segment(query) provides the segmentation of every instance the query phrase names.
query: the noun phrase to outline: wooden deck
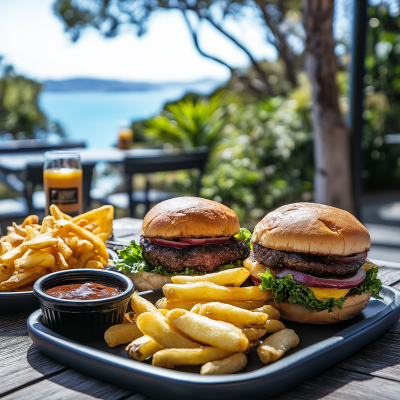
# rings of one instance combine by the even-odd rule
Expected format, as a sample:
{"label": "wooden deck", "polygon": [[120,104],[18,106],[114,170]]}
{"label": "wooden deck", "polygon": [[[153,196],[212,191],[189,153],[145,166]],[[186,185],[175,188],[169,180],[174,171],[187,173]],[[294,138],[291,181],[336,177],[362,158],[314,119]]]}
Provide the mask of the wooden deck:
{"label": "wooden deck", "polygon": [[[60,399],[151,400],[146,397],[90,377],[57,363],[40,353],[28,336],[26,324],[27,314],[9,314],[0,316],[0,398],[9,399],[27,399],[31,400]],[[274,398],[278,400],[351,399],[400,399],[400,322],[397,323],[380,337],[351,356],[334,366],[322,372],[313,378]],[[387,262],[380,270],[380,277],[384,284],[400,288],[400,264]],[[132,238],[138,235],[138,220],[123,219],[116,221],[120,228],[115,230],[116,237]],[[130,222],[133,229],[129,230]]]}

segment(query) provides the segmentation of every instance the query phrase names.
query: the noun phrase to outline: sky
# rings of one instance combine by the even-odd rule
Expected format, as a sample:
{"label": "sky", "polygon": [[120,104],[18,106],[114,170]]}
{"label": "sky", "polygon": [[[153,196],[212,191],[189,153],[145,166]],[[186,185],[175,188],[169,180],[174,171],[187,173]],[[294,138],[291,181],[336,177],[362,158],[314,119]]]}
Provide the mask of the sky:
{"label": "sky", "polygon": [[[0,0],[0,55],[5,57],[4,62],[13,65],[17,73],[39,80],[83,77],[152,82],[186,82],[209,78],[220,80],[229,79],[229,69],[216,62],[202,57],[195,48],[185,22],[179,11],[161,11],[154,14],[149,20],[147,33],[139,39],[132,29],[128,29],[115,38],[105,39],[95,29],[85,30],[76,44],[71,41],[69,35],[64,30],[62,22],[53,14],[52,7],[54,0]],[[231,19],[225,22],[223,26],[251,51],[252,55],[258,60],[264,59],[271,60],[276,59],[276,49],[266,42],[264,28],[258,24],[250,12],[239,21]],[[247,55],[207,23],[201,23],[200,43],[204,51],[219,57],[234,67],[245,67],[250,64]]]}

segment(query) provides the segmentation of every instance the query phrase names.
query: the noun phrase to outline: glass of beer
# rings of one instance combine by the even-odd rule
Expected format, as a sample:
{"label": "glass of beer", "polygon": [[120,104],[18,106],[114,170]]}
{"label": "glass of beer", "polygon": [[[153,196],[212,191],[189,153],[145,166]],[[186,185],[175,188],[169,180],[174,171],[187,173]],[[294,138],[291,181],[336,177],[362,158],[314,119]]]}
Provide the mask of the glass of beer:
{"label": "glass of beer", "polygon": [[83,212],[82,189],[82,168],[79,154],[70,152],[50,151],[45,153],[44,172],[43,171],[44,183],[44,190],[46,194],[46,215],[50,213],[49,209],[50,205],[55,204],[63,212],[71,216],[79,215]]}

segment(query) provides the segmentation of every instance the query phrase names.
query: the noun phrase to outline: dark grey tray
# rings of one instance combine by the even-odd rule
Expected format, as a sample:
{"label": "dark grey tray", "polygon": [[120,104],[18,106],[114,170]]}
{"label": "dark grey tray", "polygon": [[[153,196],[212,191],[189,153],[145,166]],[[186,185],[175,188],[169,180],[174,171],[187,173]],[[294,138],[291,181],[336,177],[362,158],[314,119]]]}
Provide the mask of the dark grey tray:
{"label": "dark grey tray", "polygon": [[[263,399],[271,397],[300,383],[343,359],[367,344],[390,328],[400,317],[400,291],[384,285],[381,293],[383,300],[371,299],[366,309],[354,319],[336,324],[319,326],[283,321],[288,328],[293,328],[300,338],[300,343],[297,348],[290,350],[280,361],[266,366],[261,363],[255,349],[250,353],[247,367],[242,372],[233,375],[211,376],[203,376],[198,374],[200,367],[183,367],[176,370],[171,370],[154,367],[150,364],[137,362],[128,359],[123,345],[110,349],[103,340],[84,344],[71,341],[50,331],[41,324],[41,313],[39,309],[28,318],[29,335],[37,347],[45,354],[59,362],[84,373],[156,399],[170,400],[189,399],[239,399],[243,400],[243,396],[261,395]],[[151,302],[157,301],[162,295],[161,290],[140,293]]]}
{"label": "dark grey tray", "polygon": [[[39,302],[37,298],[33,293],[33,291],[27,291],[25,292],[0,292],[0,314],[19,313],[23,313],[32,312],[40,307]],[[107,248],[107,250],[112,260],[118,258],[117,252]]]}

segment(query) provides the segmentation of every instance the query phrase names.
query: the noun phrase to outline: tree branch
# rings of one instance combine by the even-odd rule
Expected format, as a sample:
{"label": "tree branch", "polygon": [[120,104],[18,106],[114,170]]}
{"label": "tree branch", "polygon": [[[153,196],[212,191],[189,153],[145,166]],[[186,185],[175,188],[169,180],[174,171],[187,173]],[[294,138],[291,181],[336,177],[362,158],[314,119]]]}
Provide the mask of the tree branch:
{"label": "tree branch", "polygon": [[290,47],[286,42],[285,37],[279,29],[277,25],[273,20],[266,10],[264,1],[260,0],[254,0],[262,12],[266,25],[271,31],[274,38],[274,44],[279,53],[280,56],[286,67],[286,74],[290,82],[293,86],[297,86],[296,73],[295,69],[296,61],[296,57]]}
{"label": "tree branch", "polygon": [[191,34],[196,48],[201,55],[205,57],[213,60],[223,65],[228,68],[231,72],[231,75],[234,71],[233,68],[228,64],[221,60],[215,57],[205,53],[200,47],[199,45],[197,33],[192,27],[188,18],[185,12],[182,8],[179,8],[181,11]]}
{"label": "tree branch", "polygon": [[219,31],[234,43],[247,54],[255,70],[256,70],[262,81],[262,82],[266,87],[268,94],[273,97],[274,96],[274,92],[265,75],[260,66],[247,49],[241,44],[232,36],[225,31],[218,25],[213,21],[211,17],[208,16],[204,18],[206,19]]}

